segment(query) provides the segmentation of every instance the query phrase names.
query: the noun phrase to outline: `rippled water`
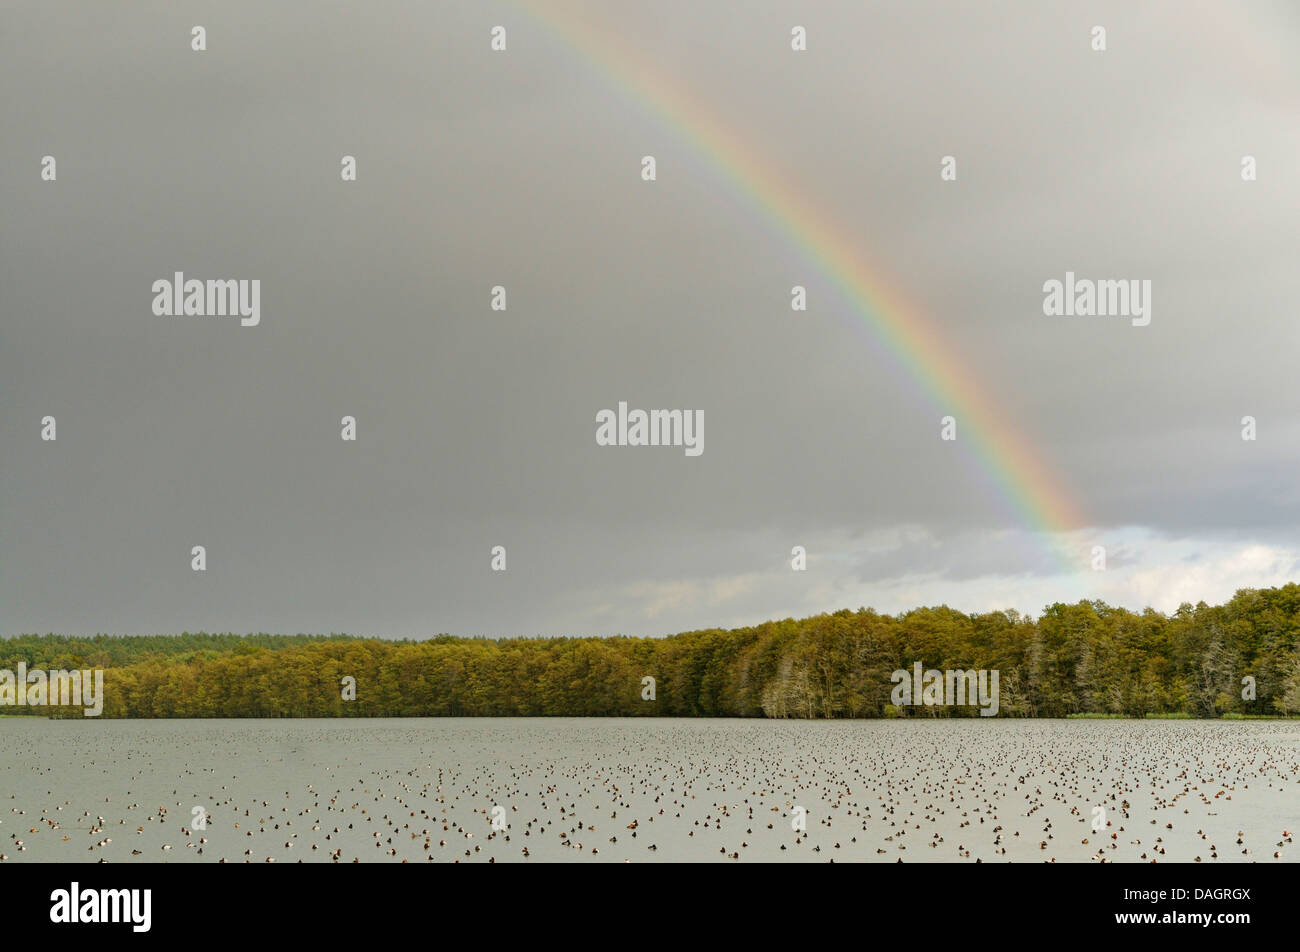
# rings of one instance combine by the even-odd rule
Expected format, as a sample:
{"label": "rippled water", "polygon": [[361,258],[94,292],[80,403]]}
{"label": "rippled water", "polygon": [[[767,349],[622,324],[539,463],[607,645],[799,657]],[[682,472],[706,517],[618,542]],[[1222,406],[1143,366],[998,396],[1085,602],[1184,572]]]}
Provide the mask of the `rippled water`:
{"label": "rippled water", "polygon": [[[1300,850],[1286,840],[1300,825],[1300,723],[1287,722],[925,720],[833,722],[638,719],[470,719],[112,721],[2,718],[0,724],[0,845],[7,861],[354,861],[884,861],[1126,861],[1279,862],[1300,860]],[[806,831],[793,829],[797,807],[806,810]],[[195,807],[207,814],[206,829],[193,829]],[[494,806],[509,828],[493,831]],[[1092,831],[1098,805],[1108,826]]]}

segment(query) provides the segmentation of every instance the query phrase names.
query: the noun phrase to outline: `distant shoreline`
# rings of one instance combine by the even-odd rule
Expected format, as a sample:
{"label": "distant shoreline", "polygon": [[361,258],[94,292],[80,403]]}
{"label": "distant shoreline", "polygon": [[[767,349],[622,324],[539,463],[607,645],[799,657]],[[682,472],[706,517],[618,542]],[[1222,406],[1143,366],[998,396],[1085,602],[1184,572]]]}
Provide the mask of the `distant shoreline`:
{"label": "distant shoreline", "polygon": [[[390,720],[465,720],[496,721],[518,719],[562,720],[571,719],[596,721],[603,720],[652,721],[673,720],[711,721],[738,720],[775,723],[928,722],[977,720],[966,716],[939,715],[811,718],[720,715],[573,715],[557,714],[535,715],[408,715],[370,714],[318,715],[314,714],[273,716],[256,714],[143,716],[129,715],[86,717],[79,714],[42,713],[0,713],[0,719],[65,721],[70,720],[155,721],[208,720],[237,721],[260,720],[291,721],[300,720],[361,721]],[[1150,714],[1142,716],[1080,714],[1063,716],[997,716],[988,720],[1028,722],[1091,720],[1120,721],[1185,721],[1202,723],[1272,721],[1300,721],[1300,714],[1282,715],[1224,715],[1216,717]]]}
{"label": "distant shoreline", "polygon": [[662,637],[464,638],[441,635],[420,642],[303,635],[21,636],[0,641],[0,712],[16,714],[16,669],[104,669],[103,716],[116,718],[237,717],[431,717],[640,716],[829,719],[921,717],[1278,719],[1300,714],[1300,585],[1242,590],[1224,606],[1185,605],[1169,617],[1150,608],[1140,614],[1094,601],[1048,606],[1036,620],[1011,611],[967,614],[944,607],[922,608],[891,616],[863,608],[728,630],[710,629]]}

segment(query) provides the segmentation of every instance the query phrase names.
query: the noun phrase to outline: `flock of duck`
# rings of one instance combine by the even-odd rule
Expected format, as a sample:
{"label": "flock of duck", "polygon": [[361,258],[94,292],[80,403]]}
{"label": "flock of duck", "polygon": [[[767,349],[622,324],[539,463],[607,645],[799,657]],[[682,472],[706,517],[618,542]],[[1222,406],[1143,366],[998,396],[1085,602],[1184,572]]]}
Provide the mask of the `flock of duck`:
{"label": "flock of duck", "polygon": [[615,861],[1154,862],[1297,861],[1292,832],[1300,825],[1300,727],[1293,722],[911,720],[902,722],[566,719],[275,721],[59,721],[7,719],[0,743],[10,787],[0,805],[0,861],[421,862]]}

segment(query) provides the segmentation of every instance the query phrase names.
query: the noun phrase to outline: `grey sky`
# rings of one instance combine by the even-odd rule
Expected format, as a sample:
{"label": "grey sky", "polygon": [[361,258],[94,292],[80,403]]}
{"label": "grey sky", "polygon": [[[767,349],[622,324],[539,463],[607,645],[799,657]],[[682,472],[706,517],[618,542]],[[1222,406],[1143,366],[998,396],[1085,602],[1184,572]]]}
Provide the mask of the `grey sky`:
{"label": "grey sky", "polygon": [[[586,16],[672,77],[860,246],[868,266],[933,322],[1090,523],[1068,541],[1084,570],[1091,545],[1108,545],[1108,571],[1066,573],[988,483],[968,444],[939,441],[938,413],[813,260],[685,135],[528,12],[554,5],[483,3],[11,3],[0,16],[0,471],[0,632],[340,631],[381,636],[660,633],[870,604],[890,612],[924,602],[1036,612],[1049,600],[1088,597],[1161,608],[1295,577],[1300,496],[1295,477],[1300,220],[1300,16],[1286,4],[679,2],[590,4]],[[1042,283],[1065,274],[1153,281],[1153,321],[1044,317]],[[596,446],[594,416],[618,404],[703,410],[706,451]],[[189,277],[261,279],[261,321],[153,315],[151,283],[180,269]],[[809,287],[809,311],[790,312],[791,285]],[[790,571],[791,546],[808,547],[809,571]],[[789,50],[792,25],[808,27],[808,52]],[[342,415],[358,417],[358,442],[339,440]],[[958,181],[940,182],[940,157],[957,156]],[[190,571],[190,546],[207,546],[208,571]],[[493,25],[507,26],[508,52],[488,50]],[[508,571],[490,572],[489,549],[507,546]],[[658,181],[640,181],[641,155],[657,156]],[[340,181],[342,155],[357,156],[358,181]],[[207,52],[190,51],[191,26],[207,28]],[[489,310],[495,284],[508,288],[508,311]],[[57,417],[58,441],[40,440],[43,415]],[[1245,154],[1258,158],[1258,182],[1240,179]],[[1245,414],[1258,418],[1258,441],[1240,439]],[[57,158],[57,182],[40,180],[45,154]],[[1107,28],[1107,52],[1089,48],[1096,24]]]}

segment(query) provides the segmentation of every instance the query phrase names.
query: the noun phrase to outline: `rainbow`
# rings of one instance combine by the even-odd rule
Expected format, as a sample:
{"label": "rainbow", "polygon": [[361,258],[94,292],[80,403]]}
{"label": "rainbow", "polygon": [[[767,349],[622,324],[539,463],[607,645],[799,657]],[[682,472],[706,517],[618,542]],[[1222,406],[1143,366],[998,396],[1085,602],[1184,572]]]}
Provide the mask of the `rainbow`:
{"label": "rainbow", "polygon": [[967,365],[955,357],[934,325],[901,295],[869,271],[852,238],[790,182],[763,163],[762,157],[690,90],[643,59],[629,44],[583,17],[551,2],[544,8],[534,0],[519,0],[521,6],[536,22],[583,55],[676,130],[833,282],[857,315],[939,412],[957,418],[962,444],[971,447],[982,471],[1024,524],[1033,531],[1059,535],[1086,525],[1070,496],[1035,453],[1033,447],[1009,423]]}

